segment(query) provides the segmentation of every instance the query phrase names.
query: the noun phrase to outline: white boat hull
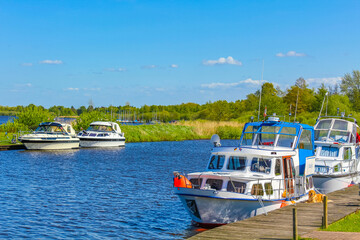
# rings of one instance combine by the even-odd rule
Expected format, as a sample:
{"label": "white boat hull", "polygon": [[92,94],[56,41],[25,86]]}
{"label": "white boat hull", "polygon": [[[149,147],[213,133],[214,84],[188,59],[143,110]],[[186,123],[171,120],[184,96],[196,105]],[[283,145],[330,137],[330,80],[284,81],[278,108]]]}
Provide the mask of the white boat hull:
{"label": "white boat hull", "polygon": [[359,183],[359,174],[352,174],[354,175],[349,175],[341,177],[337,177],[329,175],[325,176],[320,176],[314,175],[313,178],[315,188],[322,193],[325,194],[342,189],[343,189],[352,185],[352,184],[356,184]]}
{"label": "white boat hull", "polygon": [[115,139],[110,139],[108,140],[104,139],[100,140],[92,139],[80,138],[80,146],[86,148],[106,147],[120,147],[125,146],[125,138]]}
{"label": "white boat hull", "polygon": [[[236,198],[222,198],[210,193],[207,191],[181,188],[179,189],[175,188],[175,192],[179,197],[184,206],[191,217],[193,221],[201,225],[218,225],[230,223],[242,220],[269,212],[279,208],[285,203],[285,199],[268,200],[262,199],[263,207],[258,199],[247,196],[243,198],[240,197]],[[308,194],[296,201],[304,201],[308,199]],[[193,204],[196,203],[196,206]]]}
{"label": "white boat hull", "polygon": [[41,142],[33,141],[27,141],[23,143],[28,150],[59,150],[70,149],[79,148],[79,141],[52,141],[44,142],[46,141]]}

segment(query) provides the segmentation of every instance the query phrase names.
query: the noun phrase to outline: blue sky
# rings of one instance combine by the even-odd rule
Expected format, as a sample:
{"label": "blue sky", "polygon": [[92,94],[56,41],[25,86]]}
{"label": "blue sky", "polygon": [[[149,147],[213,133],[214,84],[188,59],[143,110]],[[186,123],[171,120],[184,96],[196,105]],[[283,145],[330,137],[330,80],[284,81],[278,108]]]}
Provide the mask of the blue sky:
{"label": "blue sky", "polygon": [[127,102],[135,106],[157,104],[166,105],[187,102],[204,103],[208,101],[224,100],[233,101],[243,98],[260,88],[262,61],[264,61],[264,80],[275,84],[284,90],[293,84],[297,78],[304,77],[313,88],[323,82],[328,85],[339,82],[344,74],[360,68],[360,1],[215,1],[209,0],[149,1],[125,0],[71,1],[61,0],[45,1],[1,0],[0,5],[0,104],[9,106],[34,104],[49,107],[54,105],[75,106],[87,105],[90,99],[98,106],[123,105]]}

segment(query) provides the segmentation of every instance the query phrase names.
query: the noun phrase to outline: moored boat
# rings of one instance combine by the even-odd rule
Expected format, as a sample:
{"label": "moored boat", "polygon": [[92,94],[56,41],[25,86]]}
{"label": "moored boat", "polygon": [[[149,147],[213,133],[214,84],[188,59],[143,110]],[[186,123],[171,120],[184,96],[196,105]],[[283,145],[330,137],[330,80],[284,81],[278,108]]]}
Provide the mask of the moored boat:
{"label": "moored boat", "polygon": [[314,181],[315,187],[322,193],[327,193],[342,189],[360,182],[359,143],[359,127],[354,118],[347,118],[347,120],[343,117],[320,117],[315,125],[315,135],[316,155]]}
{"label": "moored boat", "polygon": [[116,123],[112,122],[97,121],[92,123],[91,123],[88,129],[83,131],[79,132],[78,136],[80,140],[80,147],[116,147],[125,146],[125,138],[124,133],[121,132],[120,126]]}
{"label": "moored boat", "polygon": [[263,214],[289,204],[300,201],[308,200],[310,191],[313,191],[313,183],[312,176],[315,164],[314,153],[314,134],[313,127],[304,124],[281,122],[277,117],[271,117],[268,121],[247,123],[244,128],[240,141],[240,145],[235,147],[219,147],[219,140],[215,140],[215,146],[211,153],[210,159],[205,171],[192,173],[186,176],[174,171],[174,193],[178,196],[194,222],[203,226],[209,226],[225,224],[248,218],[256,215]]}
{"label": "moored boat", "polygon": [[38,128],[32,133],[23,135],[19,137],[19,141],[23,143],[27,149],[32,150],[58,150],[78,148],[79,146],[79,140],[76,136],[75,132],[71,125],[67,124],[62,124],[58,122],[44,122],[39,124]]}

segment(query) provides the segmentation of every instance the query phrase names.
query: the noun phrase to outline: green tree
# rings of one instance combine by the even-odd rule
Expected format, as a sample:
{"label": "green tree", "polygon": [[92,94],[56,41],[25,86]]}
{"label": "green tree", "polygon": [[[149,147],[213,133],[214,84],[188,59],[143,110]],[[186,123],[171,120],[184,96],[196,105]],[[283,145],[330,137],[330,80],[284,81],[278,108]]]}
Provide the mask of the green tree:
{"label": "green tree", "polygon": [[352,75],[349,73],[345,74],[345,75],[342,80],[340,87],[342,93],[348,96],[353,105],[354,110],[359,111],[360,111],[360,71],[358,70],[353,70]]}

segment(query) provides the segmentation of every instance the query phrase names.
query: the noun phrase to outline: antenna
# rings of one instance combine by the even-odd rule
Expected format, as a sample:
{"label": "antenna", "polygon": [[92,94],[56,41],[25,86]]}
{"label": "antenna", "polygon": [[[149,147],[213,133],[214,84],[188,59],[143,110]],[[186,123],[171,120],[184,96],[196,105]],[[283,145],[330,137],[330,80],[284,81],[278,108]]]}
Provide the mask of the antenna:
{"label": "antenna", "polygon": [[299,90],[300,89],[298,86],[298,91],[296,103],[296,107],[295,111],[294,122],[296,121],[296,117],[298,104]]}
{"label": "antenna", "polygon": [[327,116],[328,105],[328,101],[329,95],[328,97],[328,92],[326,93],[327,99],[326,108],[326,112],[325,116]]}
{"label": "antenna", "polygon": [[[328,95],[328,92],[326,92],[326,93],[323,100],[320,111],[318,119],[319,118],[320,118],[323,108],[324,103],[327,95]],[[326,117],[327,115],[327,104],[326,106]]]}
{"label": "antenna", "polygon": [[262,83],[263,79],[264,65],[264,59],[262,62],[262,68],[261,81],[260,94],[259,105],[258,116],[258,120],[259,122],[260,114],[261,99],[262,91]]}

